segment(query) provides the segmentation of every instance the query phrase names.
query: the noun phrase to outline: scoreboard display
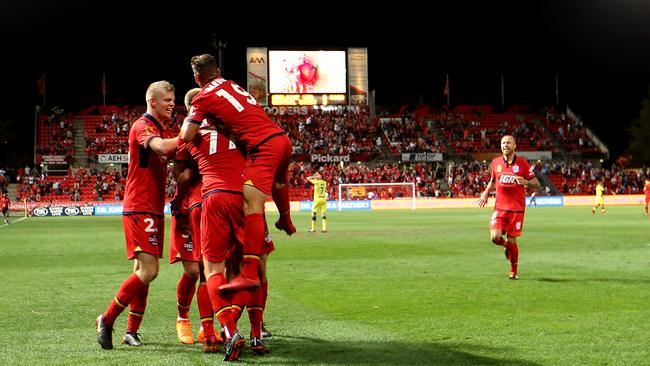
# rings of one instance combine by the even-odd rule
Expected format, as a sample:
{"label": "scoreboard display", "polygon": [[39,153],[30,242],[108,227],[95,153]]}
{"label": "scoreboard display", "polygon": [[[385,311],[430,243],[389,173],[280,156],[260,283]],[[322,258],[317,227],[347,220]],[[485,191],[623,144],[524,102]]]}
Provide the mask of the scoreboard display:
{"label": "scoreboard display", "polygon": [[286,50],[268,50],[269,101],[270,105],[314,105],[347,104],[346,51],[308,51]]}
{"label": "scoreboard display", "polygon": [[[367,49],[325,50],[277,50],[260,47],[247,49],[248,73],[248,90],[262,105],[275,106],[310,106],[347,105],[351,104],[351,91],[353,104],[363,104],[367,99]],[[350,75],[350,62],[352,62],[352,75]]]}
{"label": "scoreboard display", "polygon": [[290,94],[272,94],[269,95],[269,105],[287,106],[288,105],[297,106],[332,105],[344,105],[348,104],[347,98],[347,94],[328,94],[320,93]]}

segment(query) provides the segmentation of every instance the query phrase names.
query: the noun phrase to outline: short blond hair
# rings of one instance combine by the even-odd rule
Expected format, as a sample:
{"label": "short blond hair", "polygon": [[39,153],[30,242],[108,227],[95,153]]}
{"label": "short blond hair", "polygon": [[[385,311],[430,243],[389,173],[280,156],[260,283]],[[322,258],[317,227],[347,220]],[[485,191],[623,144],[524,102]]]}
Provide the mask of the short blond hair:
{"label": "short blond hair", "polygon": [[186,94],[184,98],[184,102],[185,106],[189,111],[191,103],[191,102],[194,97],[203,89],[200,88],[192,88],[194,89],[190,89]]}
{"label": "short blond hair", "polygon": [[163,80],[151,83],[147,89],[145,99],[146,103],[149,104],[149,100],[156,97],[156,96],[160,90],[167,92],[174,92],[175,90],[174,86],[170,82]]}

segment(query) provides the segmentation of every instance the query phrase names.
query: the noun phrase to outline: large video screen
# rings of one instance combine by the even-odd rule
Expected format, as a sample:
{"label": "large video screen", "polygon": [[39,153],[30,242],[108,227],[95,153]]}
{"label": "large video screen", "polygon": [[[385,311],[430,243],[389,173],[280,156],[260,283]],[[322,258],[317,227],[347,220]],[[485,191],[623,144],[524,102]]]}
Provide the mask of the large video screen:
{"label": "large video screen", "polygon": [[346,58],[346,51],[289,51],[269,50],[268,60],[269,74],[269,93],[276,93],[343,93],[347,93]]}

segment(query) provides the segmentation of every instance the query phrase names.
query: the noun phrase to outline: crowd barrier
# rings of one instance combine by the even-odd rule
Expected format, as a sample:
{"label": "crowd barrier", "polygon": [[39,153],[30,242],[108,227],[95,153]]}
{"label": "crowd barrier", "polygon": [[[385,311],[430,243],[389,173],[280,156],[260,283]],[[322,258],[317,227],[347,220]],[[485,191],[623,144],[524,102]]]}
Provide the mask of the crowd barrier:
{"label": "crowd barrier", "polygon": [[[46,205],[35,203],[11,203],[11,210],[17,212],[25,210],[33,216],[39,217],[50,216],[109,216],[122,214],[122,203],[98,203],[82,206],[77,203],[67,203],[52,205]],[[413,209],[413,201],[409,199],[396,199],[392,200],[362,200],[342,201],[339,208],[339,201],[327,201],[327,211],[360,211],[383,210],[400,210]],[[595,195],[587,196],[541,196],[535,197],[535,201],[531,203],[531,197],[526,197],[526,207],[551,207],[593,206],[595,202]],[[478,198],[458,198],[454,199],[442,198],[420,198],[415,200],[415,209],[473,208],[478,207]],[[644,205],[645,195],[606,195],[604,198],[605,206],[627,206]],[[292,211],[309,212],[312,208],[312,201],[293,201],[290,207]],[[266,211],[277,212],[277,206],[270,200],[265,206]],[[495,199],[491,196],[486,207],[493,207]],[[170,214],[170,204],[165,204],[165,214]]]}

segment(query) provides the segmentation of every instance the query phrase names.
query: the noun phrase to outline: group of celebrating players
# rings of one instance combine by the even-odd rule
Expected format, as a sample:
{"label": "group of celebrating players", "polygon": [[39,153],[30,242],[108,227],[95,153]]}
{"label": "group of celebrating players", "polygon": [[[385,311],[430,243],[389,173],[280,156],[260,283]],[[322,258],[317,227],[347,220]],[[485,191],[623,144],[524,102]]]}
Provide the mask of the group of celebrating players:
{"label": "group of celebrating players", "polygon": [[[195,80],[200,87],[189,91],[184,100],[189,111],[178,136],[165,139],[162,123],[171,120],[175,102],[174,87],[166,81],[153,82],[146,91],[147,112],[133,124],[129,133],[129,163],[123,210],[123,223],[128,259],[134,260],[134,272],[124,281],[106,310],[96,318],[99,345],[105,349],[113,349],[112,331],[115,319],[129,306],[129,313],[123,343],[130,346],[142,346],[138,331],[146,308],[149,285],[157,276],[164,245],[164,188],[168,158],[175,158],[174,173],[177,180],[177,191],[172,203],[170,263],[183,262],[183,271],[177,287],[178,315],[176,326],[179,341],[188,345],[195,342],[188,318],[189,306],[196,291],[201,323],[198,339],[204,343],[204,353],[219,352],[218,344],[223,343],[225,361],[237,360],[245,344],[244,338],[237,329],[237,322],[243,308],[247,308],[251,323],[250,346],[255,354],[264,354],[269,352],[262,338],[270,335],[263,327],[263,312],[267,296],[266,257],[275,249],[269,235],[264,214],[264,205],[268,196],[272,196],[280,214],[275,226],[291,236],[296,230],[291,220],[287,178],[287,171],[292,149],[288,135],[267,116],[254,98],[238,85],[222,78],[214,56],[204,54],[191,58],[191,64]],[[216,333],[213,323],[215,314],[222,331]]]}

